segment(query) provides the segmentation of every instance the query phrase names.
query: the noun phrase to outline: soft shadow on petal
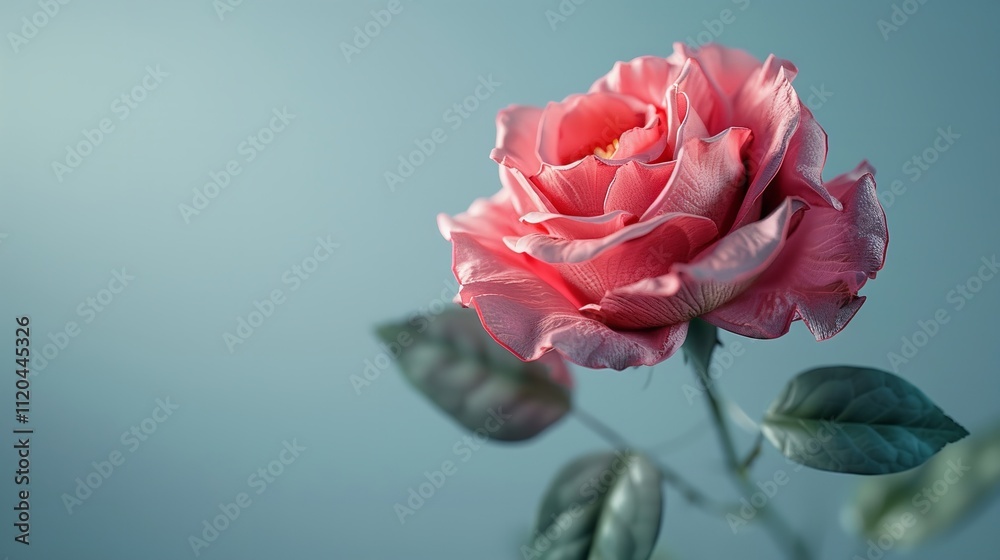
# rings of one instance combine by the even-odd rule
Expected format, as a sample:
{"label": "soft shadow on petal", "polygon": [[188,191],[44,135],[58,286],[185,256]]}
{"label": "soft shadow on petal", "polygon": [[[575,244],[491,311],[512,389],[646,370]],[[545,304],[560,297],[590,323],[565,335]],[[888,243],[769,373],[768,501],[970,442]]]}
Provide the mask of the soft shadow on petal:
{"label": "soft shadow on petal", "polygon": [[650,277],[665,274],[675,262],[688,262],[717,238],[717,231],[712,221],[702,217],[676,214],[663,216],[645,223],[636,223],[606,238],[587,240],[563,240],[539,235],[509,236],[503,240],[512,250],[522,252],[538,262],[550,264],[569,285],[581,295],[584,303],[597,303],[609,291]]}
{"label": "soft shadow on petal", "polygon": [[585,217],[569,216],[560,214],[537,212],[531,212],[520,217],[520,222],[528,224],[535,224],[541,226],[547,234],[553,237],[568,239],[596,239],[610,235],[635,222],[638,218],[631,213],[619,210],[615,210],[599,216]]}
{"label": "soft shadow on petal", "polygon": [[823,183],[822,174],[826,159],[828,143],[826,133],[815,119],[807,107],[800,102],[800,118],[798,126],[789,143],[788,149],[781,167],[766,195],[770,200],[780,200],[788,196],[797,196],[806,200],[810,205],[831,207],[839,211],[842,207],[841,202],[827,190]]}
{"label": "soft shadow on petal", "polygon": [[767,218],[744,227],[730,234],[705,251],[692,262],[675,264],[668,273],[613,290],[602,299],[599,306],[601,315],[606,323],[617,328],[645,328],[684,322],[709,312],[737,296],[757,279],[781,253],[797,214],[807,208],[806,203],[796,199],[789,199]]}
{"label": "soft shadow on petal", "polygon": [[531,261],[529,257],[487,246],[486,241],[472,234],[451,229],[450,233],[453,244],[453,270],[461,285],[458,302],[476,309],[487,332],[500,344],[525,361],[537,359],[553,348],[568,360],[589,368],[610,368],[620,370],[631,366],[656,364],[673,354],[683,342],[686,331],[685,324],[658,329],[630,332],[617,332],[596,320],[584,316],[579,310],[582,305],[578,297],[566,289],[557,289],[561,281],[545,266]]}
{"label": "soft shadow on petal", "polygon": [[664,213],[680,212],[704,216],[713,220],[722,234],[728,232],[745,194],[746,176],[743,156],[751,142],[752,136],[750,129],[740,128],[731,128],[710,139],[693,138],[682,147],[671,179],[642,216],[643,221]]}
{"label": "soft shadow on petal", "polygon": [[642,216],[654,201],[665,189],[674,171],[676,162],[673,161],[655,164],[648,164],[635,161],[629,161],[618,169],[614,178],[608,190],[604,203],[604,212],[611,212],[619,210],[638,216]]}
{"label": "soft shadow on petal", "polygon": [[[642,238],[647,236],[666,225],[671,226],[672,230],[684,230],[692,238],[703,239],[714,235],[717,231],[712,222],[705,217],[679,213],[660,215],[653,219],[629,225],[602,238],[590,239],[564,239],[538,234],[530,234],[522,237],[510,236],[504,238],[505,244],[514,252],[527,254],[541,261],[552,264],[573,264],[592,260],[607,251],[633,240],[643,242]],[[643,248],[638,244],[628,246],[630,251],[639,252]],[[647,242],[657,243],[663,240],[648,240]]]}
{"label": "soft shadow on petal", "polygon": [[730,126],[732,119],[732,106],[734,97],[755,72],[761,68],[762,64],[759,60],[743,50],[727,48],[718,44],[711,43],[694,50],[679,42],[674,44],[674,54],[670,57],[682,60],[694,57],[700,64],[709,82],[716,91],[722,102],[718,115],[719,121],[705,123],[712,129],[722,126]]}
{"label": "soft shadow on petal", "polygon": [[826,185],[831,193],[843,202],[843,210],[839,212],[833,208],[815,207],[807,211],[779,257],[755,284],[738,297],[704,317],[707,321],[732,332],[754,338],[777,338],[787,333],[793,320],[802,319],[818,341],[829,338],[842,330],[858,311],[865,299],[857,294],[868,278],[873,278],[884,263],[888,238],[885,216],[877,198],[871,166],[864,163],[854,171],[836,178]]}
{"label": "soft shadow on petal", "polygon": [[499,171],[502,187],[511,195],[511,201],[517,213],[521,215],[533,212],[556,212],[555,207],[534,183],[529,180],[520,170],[513,166],[509,159],[505,158],[500,162]]}
{"label": "soft shadow on petal", "polygon": [[633,98],[619,94],[599,92],[595,93],[571,95],[563,101],[549,103],[542,112],[538,127],[537,150],[541,161],[551,166],[561,166],[570,164],[584,157],[593,155],[596,148],[603,148],[629,130],[653,125],[648,114],[648,106]]}
{"label": "soft shadow on petal", "polygon": [[607,163],[596,156],[590,156],[569,165],[555,167],[543,163],[541,173],[530,179],[538,189],[551,203],[556,213],[586,217],[604,214],[604,201],[609,187],[619,166]]}
{"label": "soft shadow on petal", "polygon": [[740,227],[757,220],[755,208],[759,207],[759,199],[778,172],[786,153],[790,141],[799,123],[800,115],[800,104],[796,93],[791,83],[796,71],[791,63],[776,58],[772,55],[748,81],[737,96],[734,108],[734,125],[748,128],[753,131],[754,139],[748,154],[751,179],[747,194],[737,216],[735,227]]}

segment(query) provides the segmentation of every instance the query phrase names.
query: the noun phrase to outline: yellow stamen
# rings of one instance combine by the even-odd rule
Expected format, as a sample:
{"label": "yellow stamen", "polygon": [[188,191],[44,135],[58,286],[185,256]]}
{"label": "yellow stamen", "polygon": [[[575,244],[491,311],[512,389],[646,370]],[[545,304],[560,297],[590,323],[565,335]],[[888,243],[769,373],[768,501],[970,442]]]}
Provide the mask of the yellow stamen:
{"label": "yellow stamen", "polygon": [[611,159],[619,147],[619,139],[615,139],[612,143],[604,147],[596,147],[594,150],[594,154],[600,157],[607,159]]}

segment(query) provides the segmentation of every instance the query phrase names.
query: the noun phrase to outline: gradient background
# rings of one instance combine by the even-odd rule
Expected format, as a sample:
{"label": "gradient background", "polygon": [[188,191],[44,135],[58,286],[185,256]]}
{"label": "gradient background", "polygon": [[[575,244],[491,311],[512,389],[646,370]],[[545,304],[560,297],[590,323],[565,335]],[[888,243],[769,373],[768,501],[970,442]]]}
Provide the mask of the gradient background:
{"label": "gradient background", "polygon": [[[1000,286],[988,283],[969,305],[955,313],[945,296],[999,249],[995,179],[1000,6],[993,2],[929,0],[886,40],[876,25],[892,13],[889,1],[807,2],[750,0],[694,2],[585,2],[553,30],[545,16],[557,1],[403,3],[403,10],[349,63],[340,47],[387,2],[244,1],[220,21],[210,0],[159,2],[71,1],[16,54],[7,42],[0,49],[0,218],[1,354],[14,353],[14,316],[30,314],[35,352],[72,319],[82,332],[32,379],[32,543],[30,549],[13,544],[14,376],[6,373],[0,391],[0,555],[11,559],[100,558],[176,559],[193,557],[188,538],[247,486],[247,477],[279,456],[283,441],[295,439],[307,449],[275,480],[201,556],[205,558],[515,559],[544,488],[562,463],[604,444],[570,417],[529,444],[484,446],[403,526],[392,508],[446,459],[464,433],[390,370],[357,395],[348,379],[379,353],[371,326],[434,303],[450,278],[450,251],[434,226],[437,212],[457,213],[498,188],[496,164],[489,160],[496,111],[510,103],[541,104],[584,90],[618,60],[670,52],[672,41],[693,39],[727,8],[736,15],[716,39],[764,58],[773,52],[800,67],[796,87],[806,99],[814,86],[834,94],[813,110],[831,138],[827,177],[869,159],[877,167],[880,190],[899,178],[909,189],[887,207],[891,238],[886,268],[863,292],[870,299],[845,333],[817,344],[800,323],[780,341],[742,341],[747,351],[720,381],[723,391],[756,417],[792,375],[811,366],[842,362],[888,368],[887,354],[943,306],[953,318],[900,372],[974,432],[997,418],[996,323]],[[621,373],[577,369],[577,403],[645,447],[697,429],[694,436],[661,456],[716,498],[734,499],[702,402],[689,403],[682,389],[692,378],[679,358],[657,366],[650,389],[642,391],[648,368]],[[839,526],[839,512],[857,480],[804,469],[771,501],[831,559],[848,559],[865,548]],[[776,558],[778,553],[763,530],[750,528],[733,535],[726,523],[688,505],[671,489],[661,541],[681,558]],[[297,117],[203,212],[186,223],[177,208],[237,154],[239,144],[284,106]],[[912,558],[981,557],[997,548],[1000,505],[994,503],[960,531],[920,549]],[[382,176],[436,127],[446,128],[447,140],[393,193]],[[276,287],[289,298],[231,354],[221,337]],[[50,166],[106,116],[117,126],[78,168],[58,181]],[[70,515],[61,498],[115,449],[127,460]],[[342,244],[294,294],[281,281],[283,272],[310,255],[320,235]],[[180,407],[132,454],[119,439],[167,396]],[[489,75],[502,84],[456,131],[444,122],[444,113]],[[170,74],[124,121],[111,110],[112,101],[141,82],[149,64]],[[88,324],[76,311],[123,267],[136,279]],[[916,182],[902,165],[932,145],[940,126],[962,135]],[[16,32],[39,8],[35,0],[9,0],[0,5],[0,32]],[[786,464],[769,447],[753,473],[761,481]]]}

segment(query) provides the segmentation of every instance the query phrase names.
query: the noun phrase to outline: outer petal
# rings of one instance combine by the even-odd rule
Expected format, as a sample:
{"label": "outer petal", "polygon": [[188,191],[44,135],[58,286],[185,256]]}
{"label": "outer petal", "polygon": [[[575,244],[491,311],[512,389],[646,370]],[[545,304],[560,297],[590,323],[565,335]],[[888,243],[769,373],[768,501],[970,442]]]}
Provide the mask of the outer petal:
{"label": "outer petal", "polygon": [[509,193],[513,207],[521,215],[533,212],[541,212],[552,213],[556,211],[554,206],[535,184],[517,168],[513,166],[513,162],[505,158],[501,163],[499,167],[500,180],[504,191]]}
{"label": "outer petal", "polygon": [[650,104],[662,107],[666,104],[666,93],[670,85],[674,83],[679,74],[684,61],[679,61],[650,56],[642,56],[627,62],[617,62],[609,73],[595,82],[590,88],[589,92],[613,92],[631,96]]}
{"label": "outer petal", "polygon": [[687,331],[687,323],[655,329],[618,332],[595,320],[584,317],[575,309],[562,305],[545,292],[545,286],[526,284],[515,286],[521,293],[484,295],[474,298],[471,303],[476,308],[486,329],[496,341],[522,359],[535,359],[551,349],[555,349],[568,360],[588,368],[610,368],[618,370],[641,365],[654,365],[673,355],[683,342]]}
{"label": "outer petal", "polygon": [[542,109],[537,107],[512,105],[500,111],[496,118],[497,133],[496,146],[492,151],[490,157],[499,164],[507,160],[507,165],[518,169],[530,177],[540,169],[540,159],[538,155],[536,145],[540,120],[542,115]]}
{"label": "outer petal", "polygon": [[[445,217],[439,217],[453,244],[453,269],[460,284],[458,303],[476,308],[485,328],[496,341],[524,360],[538,359],[554,348],[568,360],[589,368],[612,368],[620,370],[631,366],[656,364],[673,354],[682,343],[686,333],[686,324],[657,329],[631,332],[617,332],[605,325],[580,313],[580,304],[573,294],[559,289],[559,279],[545,266],[500,247],[491,247],[488,239],[477,236]],[[478,212],[504,212],[499,208],[488,209],[489,201],[480,201]]]}
{"label": "outer petal", "polygon": [[746,226],[725,237],[693,262],[674,265],[667,274],[641,281],[609,292],[600,303],[598,312],[607,324],[620,328],[647,328],[684,322],[709,312],[737,296],[761,275],[779,255],[797,214],[806,208],[805,202],[795,199],[789,199],[767,219]]}
{"label": "outer petal", "polygon": [[790,63],[770,56],[762,67],[748,81],[737,96],[734,108],[734,125],[746,127],[753,131],[754,138],[749,155],[751,181],[745,198],[736,219],[736,227],[740,227],[757,220],[756,211],[759,207],[759,199],[776,174],[783,161],[790,141],[799,123],[800,105],[797,95],[791,84],[796,72],[795,67]]}
{"label": "outer petal", "polygon": [[502,192],[490,199],[477,199],[467,212],[453,218],[443,214],[438,216],[438,225],[444,237],[452,243],[453,270],[460,283],[459,293],[455,301],[466,306],[473,296],[498,290],[502,292],[509,280],[508,271],[515,270],[550,286],[551,290],[561,294],[563,298],[574,303],[578,307],[589,303],[563,279],[553,267],[509,250],[502,242],[503,235],[525,234],[525,226],[519,224],[506,194]]}
{"label": "outer petal", "polygon": [[585,240],[565,240],[536,235],[506,237],[503,241],[514,251],[530,255],[534,261],[551,264],[564,280],[581,294],[585,303],[597,303],[610,290],[650,277],[666,273],[674,262],[687,262],[715,239],[717,234],[714,224],[706,218],[690,215],[674,214],[662,216],[658,219],[631,225],[605,238]]}
{"label": "outer petal", "polygon": [[[591,260],[605,252],[620,247],[624,242],[635,241],[638,243],[629,246],[628,251],[639,252],[643,249],[639,244],[643,242],[642,238],[665,226],[670,226],[670,231],[683,231],[691,233],[690,238],[704,239],[716,232],[711,221],[701,216],[677,213],[660,215],[654,219],[633,224],[620,229],[604,237],[591,239],[565,239],[537,234],[531,234],[520,237],[514,236],[505,237],[504,242],[514,252],[528,254],[541,261],[553,264],[568,264],[579,263]],[[661,243],[667,241],[661,238],[646,241],[654,243]]]}
{"label": "outer petal", "polygon": [[451,241],[453,232],[471,232],[496,239],[495,244],[500,245],[500,238],[504,235],[510,235],[518,232],[525,234],[530,231],[525,228],[516,228],[520,225],[517,219],[517,215],[511,203],[512,196],[507,190],[502,190],[488,199],[481,198],[474,201],[466,212],[453,217],[443,214],[438,215],[437,221],[440,232],[446,240]]}
{"label": "outer petal", "polygon": [[696,50],[692,50],[682,43],[675,43],[672,58],[684,59],[695,58],[700,64],[707,78],[722,100],[718,116],[720,120],[705,123],[713,130],[717,130],[720,126],[728,126],[732,121],[732,106],[734,97],[755,72],[761,68],[762,62],[743,50],[729,48],[713,43],[708,44]]}
{"label": "outer petal", "polygon": [[795,196],[803,198],[812,205],[832,207],[839,211],[842,207],[841,202],[827,190],[823,183],[822,173],[827,153],[827,135],[806,106],[799,101],[800,115],[798,127],[790,140],[784,160],[774,180],[773,186],[767,190],[770,200],[780,200],[788,196]]}
{"label": "outer petal", "polygon": [[821,207],[813,208],[808,211],[779,257],[759,280],[740,296],[703,318],[720,327],[745,336],[757,338],[776,338],[788,332],[792,321],[802,319],[817,339],[822,340],[833,336],[842,330],[859,309],[865,298],[856,295],[867,279],[872,278],[883,266],[888,239],[885,215],[877,199],[871,167],[865,163],[852,172],[835,179],[828,184],[829,190],[843,202],[843,211]]}

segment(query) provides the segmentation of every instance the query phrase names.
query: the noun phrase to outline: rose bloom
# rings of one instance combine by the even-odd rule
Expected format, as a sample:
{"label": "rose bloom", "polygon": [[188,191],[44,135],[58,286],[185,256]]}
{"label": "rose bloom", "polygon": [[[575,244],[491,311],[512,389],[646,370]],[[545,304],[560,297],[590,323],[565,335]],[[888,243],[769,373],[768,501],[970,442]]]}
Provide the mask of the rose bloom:
{"label": "rose bloom", "polygon": [[542,107],[511,106],[498,113],[496,147],[490,156],[500,165],[501,190],[491,198],[476,200],[463,215],[438,217],[439,230],[453,245],[453,270],[460,284],[458,302],[475,308],[490,336],[525,361],[554,349],[571,361],[587,367],[623,369],[630,366],[655,364],[672,355],[685,340],[689,321],[698,318],[742,336],[767,339],[787,334],[791,323],[800,318],[819,341],[841,332],[866,300],[857,291],[883,267],[888,236],[884,213],[875,194],[874,170],[867,162],[826,182],[822,177],[828,138],[791,85],[797,68],[773,55],[763,62],[742,51],[711,44],[695,51],[678,42],[669,58],[643,57],[617,64],[585,92]]}

